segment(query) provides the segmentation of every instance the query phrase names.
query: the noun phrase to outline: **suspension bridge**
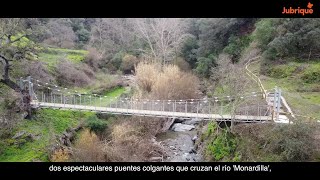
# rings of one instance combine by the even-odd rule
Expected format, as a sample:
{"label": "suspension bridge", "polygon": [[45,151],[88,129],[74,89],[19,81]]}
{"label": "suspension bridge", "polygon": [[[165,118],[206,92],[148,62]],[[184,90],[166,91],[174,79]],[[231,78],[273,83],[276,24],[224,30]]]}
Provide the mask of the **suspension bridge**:
{"label": "suspension bridge", "polygon": [[73,92],[66,88],[60,87],[54,84],[42,82],[40,80],[36,80],[29,76],[25,79],[21,78],[18,82],[21,89],[27,89],[30,97],[30,103],[33,108],[46,108],[90,111],[114,114],[142,116],[187,119],[197,118],[203,120],[229,121],[238,122],[265,122],[290,123],[288,117],[281,114],[281,91],[277,88],[268,91],[258,92],[252,92],[236,96],[228,96],[197,99],[165,100],[137,99],[128,97],[120,98],[115,98],[94,94],[80,93],[74,90]]}

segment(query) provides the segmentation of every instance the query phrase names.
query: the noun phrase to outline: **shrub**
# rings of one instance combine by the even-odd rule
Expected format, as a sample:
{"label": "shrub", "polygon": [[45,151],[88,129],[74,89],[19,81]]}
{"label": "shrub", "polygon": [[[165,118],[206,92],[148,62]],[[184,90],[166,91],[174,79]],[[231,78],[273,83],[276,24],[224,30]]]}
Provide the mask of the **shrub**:
{"label": "shrub", "polygon": [[138,85],[142,90],[147,92],[151,92],[153,86],[155,82],[160,69],[160,65],[156,64],[152,64],[144,62],[140,62],[135,68],[136,76],[136,81]]}
{"label": "shrub", "polygon": [[177,66],[173,65],[168,65],[163,68],[163,72],[159,74],[156,80],[152,89],[152,94],[153,98],[160,99],[188,99],[197,98],[198,96],[199,81],[197,77],[190,73],[182,72]]}
{"label": "shrub", "polygon": [[160,64],[151,64],[142,62],[137,65],[136,70],[136,80],[139,88],[146,92],[150,92],[151,97],[157,99],[181,99],[196,98],[198,97],[199,79],[193,74],[181,71],[176,65],[166,65],[162,67],[162,71],[160,71]]}
{"label": "shrub", "polygon": [[70,49],[74,48],[75,45],[74,42],[68,40],[64,40],[63,42],[62,40],[60,47],[63,48]]}
{"label": "shrub", "polygon": [[124,54],[121,50],[120,52],[116,53],[113,57],[110,62],[112,63],[110,63],[115,69],[116,70],[120,69],[121,63],[122,65],[122,60],[124,56]]}
{"label": "shrub", "polygon": [[196,64],[197,66],[195,70],[197,73],[198,74],[203,77],[209,77],[211,68],[215,66],[216,57],[213,55],[209,55],[209,57],[208,58],[204,57],[202,57],[198,58],[198,60]]}
{"label": "shrub", "polygon": [[292,65],[276,65],[278,66],[271,67],[268,71],[269,76],[277,78],[284,78],[292,75],[297,68],[296,66]]}
{"label": "shrub", "polygon": [[122,72],[123,71],[126,74],[130,74],[134,69],[134,67],[138,62],[137,56],[136,58],[135,56],[128,54],[127,54],[123,57],[120,68]]}
{"label": "shrub", "polygon": [[99,119],[98,119],[96,115],[92,116],[90,116],[86,121],[86,126],[91,130],[89,131],[93,131],[97,133],[101,133],[106,129],[108,124],[107,121]]}
{"label": "shrub", "polygon": [[[18,78],[21,77],[25,77],[29,75],[36,79],[38,79],[47,82],[49,82],[54,79],[53,78],[51,74],[49,73],[48,69],[43,62],[39,61],[16,61],[18,62],[13,62],[13,67],[11,67],[15,70],[10,74],[14,77]],[[1,69],[0,71],[1,73]]]}
{"label": "shrub", "polygon": [[57,77],[59,84],[69,86],[85,86],[89,84],[90,84],[90,79],[87,75],[87,74],[80,70],[76,68],[74,64],[72,62],[62,59],[58,64],[56,68],[57,76]]}
{"label": "shrub", "polygon": [[99,162],[103,161],[104,157],[103,159],[102,147],[98,137],[93,133],[88,130],[89,129],[84,129],[82,133],[81,131],[80,137],[77,140],[74,147],[73,159],[78,162]]}
{"label": "shrub", "polygon": [[303,74],[301,78],[302,78],[304,82],[309,83],[320,83],[320,70],[319,68],[316,68],[308,70],[304,73]]}
{"label": "shrub", "polygon": [[53,162],[65,162],[69,161],[70,157],[69,158],[69,153],[64,149],[63,148],[56,150],[51,156],[50,161]]}
{"label": "shrub", "polygon": [[[6,143],[1,140],[0,143],[0,155],[5,151],[7,144],[8,143]],[[1,137],[0,136],[0,138],[1,138]]]}
{"label": "shrub", "polygon": [[250,36],[242,36],[240,37],[232,36],[229,38],[229,42],[228,46],[225,47],[223,51],[231,56],[233,62],[238,62],[239,59],[243,50],[249,45],[250,41],[251,41]]}
{"label": "shrub", "polygon": [[315,146],[315,140],[314,133],[318,126],[310,123],[304,123],[297,121],[293,125],[270,124],[242,125],[235,126],[234,131],[240,142],[242,146],[238,146],[237,151],[244,156],[242,160],[251,161],[306,161],[311,159],[317,150]]}
{"label": "shrub", "polygon": [[165,155],[162,147],[154,143],[151,139],[153,137],[159,132],[162,126],[163,122],[159,119],[154,119],[138,117],[134,117],[128,118],[113,126],[111,132],[111,136],[112,138],[110,142],[104,144],[104,150],[106,161],[149,161],[150,157],[160,156],[160,157]]}
{"label": "shrub", "polygon": [[99,52],[94,48],[88,48],[88,53],[85,58],[85,62],[91,67],[95,70],[97,70],[99,68],[99,64],[101,60],[100,55],[99,57]]}
{"label": "shrub", "polygon": [[95,73],[87,64],[82,64],[84,63],[78,65],[79,72],[80,71],[81,71],[85,73],[90,79],[94,79],[96,78]]}
{"label": "shrub", "polygon": [[274,23],[272,19],[263,19],[256,23],[256,28],[254,32],[253,33],[253,38],[257,40],[259,44],[260,48],[265,49],[266,49],[268,44],[272,41],[276,34],[276,29]]}
{"label": "shrub", "polygon": [[178,57],[174,62],[174,64],[180,68],[180,70],[188,72],[191,68],[188,62],[183,59],[184,58]]}
{"label": "shrub", "polygon": [[234,136],[229,132],[225,130],[224,130],[214,138],[207,146],[207,153],[213,157],[214,159],[214,160],[218,161],[224,158],[229,158],[233,157],[233,155],[236,149],[237,143],[237,142]]}

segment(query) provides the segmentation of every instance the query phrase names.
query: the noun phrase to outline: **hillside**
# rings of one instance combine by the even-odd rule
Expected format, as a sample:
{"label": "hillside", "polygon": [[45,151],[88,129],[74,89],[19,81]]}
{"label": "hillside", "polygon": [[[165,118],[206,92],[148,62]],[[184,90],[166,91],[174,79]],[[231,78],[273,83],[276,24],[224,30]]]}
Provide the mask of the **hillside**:
{"label": "hillside", "polygon": [[320,61],[314,61],[309,63],[301,62],[290,62],[285,64],[274,66],[270,69],[270,76],[263,75],[260,73],[260,69],[261,63],[256,63],[248,68],[258,75],[262,81],[262,83],[266,89],[271,89],[277,86],[281,88],[283,95],[287,100],[294,113],[298,115],[302,115],[299,117],[303,119],[308,119],[308,117],[318,120],[320,119],[320,93],[319,84],[317,80],[318,75],[320,67]]}
{"label": "hillside", "polygon": [[[312,18],[307,19],[281,18],[152,18],[140,19],[118,18],[9,18],[0,20],[0,162],[30,161],[69,162],[110,162],[137,161],[148,162],[161,161],[165,162],[180,161],[189,162],[200,161],[319,161],[320,81],[320,57],[318,53],[320,49],[320,20]],[[277,110],[264,99],[257,80],[249,76],[245,66],[253,59],[248,68],[259,78],[267,92],[273,92],[276,86],[281,89],[283,97],[291,108],[296,118],[286,114],[283,124],[275,122]],[[33,77],[31,81],[22,81],[29,76]],[[51,104],[59,104],[58,108],[53,109]]]}

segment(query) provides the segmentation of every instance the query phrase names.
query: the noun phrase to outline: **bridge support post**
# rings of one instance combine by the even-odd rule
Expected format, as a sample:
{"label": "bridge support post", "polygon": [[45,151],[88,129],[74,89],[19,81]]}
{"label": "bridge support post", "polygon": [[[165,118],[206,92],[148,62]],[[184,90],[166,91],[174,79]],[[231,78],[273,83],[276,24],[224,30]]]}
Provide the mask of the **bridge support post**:
{"label": "bridge support post", "polygon": [[50,93],[50,101],[52,104],[52,98],[53,100],[52,95],[52,90]]}
{"label": "bridge support post", "polygon": [[27,77],[28,87],[28,92],[30,97],[30,101],[32,101],[33,97],[32,99],[33,95],[32,91],[33,93],[32,88],[31,76],[29,76]]}
{"label": "bridge support post", "polygon": [[278,90],[278,94],[277,107],[277,121],[279,121],[280,108],[281,102],[281,89],[280,88],[276,89]]}
{"label": "bridge support post", "polygon": [[164,112],[164,105],[165,101],[163,100],[162,112],[163,110]]}
{"label": "bridge support post", "polygon": [[154,109],[153,106],[154,108],[154,100],[151,100],[151,111],[155,110]]}
{"label": "bridge support post", "polygon": [[185,112],[187,115],[187,101],[185,101]]}
{"label": "bridge support post", "polygon": [[197,107],[197,116],[198,118],[199,108],[199,104],[200,102],[198,100]]}
{"label": "bridge support post", "polygon": [[273,107],[272,118],[274,122],[276,115],[275,113],[277,112],[275,111],[276,109],[276,103],[277,97],[276,99],[277,93],[277,86],[275,86],[274,97],[274,101],[273,99],[274,103],[273,101]]}

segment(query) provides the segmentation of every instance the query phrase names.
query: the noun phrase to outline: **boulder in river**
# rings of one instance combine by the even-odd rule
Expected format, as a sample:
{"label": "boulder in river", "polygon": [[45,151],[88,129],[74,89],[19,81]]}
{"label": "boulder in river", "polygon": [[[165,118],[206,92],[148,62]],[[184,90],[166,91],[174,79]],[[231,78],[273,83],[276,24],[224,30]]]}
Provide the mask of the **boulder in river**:
{"label": "boulder in river", "polygon": [[195,128],[195,127],[194,125],[190,125],[179,123],[175,123],[172,127],[171,129],[174,131],[179,132],[189,131]]}

